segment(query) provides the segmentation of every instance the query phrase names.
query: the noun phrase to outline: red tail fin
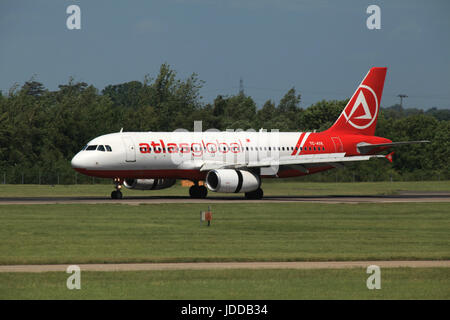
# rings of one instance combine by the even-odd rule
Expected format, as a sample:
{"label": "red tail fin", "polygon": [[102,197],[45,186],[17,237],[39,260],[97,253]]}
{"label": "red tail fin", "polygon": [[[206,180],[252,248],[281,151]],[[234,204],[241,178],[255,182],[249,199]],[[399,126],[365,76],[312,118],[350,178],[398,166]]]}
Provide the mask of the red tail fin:
{"label": "red tail fin", "polygon": [[383,67],[375,67],[370,69],[368,73],[359,86],[351,98],[338,119],[331,128],[327,130],[338,133],[351,134],[374,135],[378,116],[387,68]]}

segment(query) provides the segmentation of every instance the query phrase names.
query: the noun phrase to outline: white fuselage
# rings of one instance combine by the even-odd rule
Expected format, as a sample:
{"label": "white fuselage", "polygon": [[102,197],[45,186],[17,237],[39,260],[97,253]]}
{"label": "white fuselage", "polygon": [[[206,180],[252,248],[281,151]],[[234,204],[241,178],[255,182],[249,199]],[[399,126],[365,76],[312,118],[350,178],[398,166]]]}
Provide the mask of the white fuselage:
{"label": "white fuselage", "polygon": [[[79,152],[72,160],[72,166],[78,171],[85,174],[102,177],[141,178],[182,178],[200,180],[205,176],[199,169],[203,163],[223,163],[230,164],[259,162],[268,159],[292,159],[301,155],[336,152],[334,146],[330,147],[327,137],[319,134],[292,132],[242,132],[123,132],[104,135],[94,139],[87,144],[87,148]],[[92,146],[105,146],[105,151],[100,151]],[[112,151],[106,151],[106,146],[110,147]],[[276,175],[277,171],[266,175]]]}

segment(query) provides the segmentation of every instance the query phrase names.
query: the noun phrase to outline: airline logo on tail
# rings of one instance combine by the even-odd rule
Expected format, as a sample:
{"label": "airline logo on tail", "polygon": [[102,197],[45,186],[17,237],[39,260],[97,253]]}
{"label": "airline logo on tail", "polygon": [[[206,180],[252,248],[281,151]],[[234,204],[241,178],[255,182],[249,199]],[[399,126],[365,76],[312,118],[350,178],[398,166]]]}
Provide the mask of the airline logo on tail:
{"label": "airline logo on tail", "polygon": [[379,106],[378,100],[376,95],[373,89],[366,85],[361,85],[358,90],[352,98],[349,104],[350,106],[353,99],[353,106],[349,114],[347,114],[345,109],[343,114],[347,121],[352,126],[357,129],[364,129],[369,127],[375,121]]}
{"label": "airline logo on tail", "polygon": [[331,128],[327,130],[330,134],[351,134],[374,135],[382,94],[387,68],[383,67],[372,67],[354,93],[338,119]]}

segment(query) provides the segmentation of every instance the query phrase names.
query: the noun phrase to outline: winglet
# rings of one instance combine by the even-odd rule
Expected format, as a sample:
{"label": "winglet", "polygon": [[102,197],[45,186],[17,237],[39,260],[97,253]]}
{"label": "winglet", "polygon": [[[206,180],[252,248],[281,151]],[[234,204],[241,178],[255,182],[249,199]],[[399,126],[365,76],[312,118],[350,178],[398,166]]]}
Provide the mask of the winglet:
{"label": "winglet", "polygon": [[391,162],[393,162],[393,157],[394,151],[385,156],[385,158],[389,160],[389,162],[393,163]]}

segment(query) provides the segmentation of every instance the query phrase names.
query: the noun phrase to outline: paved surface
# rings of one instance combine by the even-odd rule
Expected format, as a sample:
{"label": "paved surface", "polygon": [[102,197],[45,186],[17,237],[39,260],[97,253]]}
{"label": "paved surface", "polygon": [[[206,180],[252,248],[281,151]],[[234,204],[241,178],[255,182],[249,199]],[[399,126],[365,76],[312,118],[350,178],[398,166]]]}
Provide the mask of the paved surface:
{"label": "paved surface", "polygon": [[[450,260],[429,260],[427,261],[337,261],[315,262],[226,262],[170,263],[149,263],[127,264],[82,264],[78,265],[81,271],[143,271],[166,270],[198,270],[213,269],[217,270],[234,269],[331,269],[354,268],[366,268],[371,265],[376,265],[382,268],[395,268],[402,267],[419,268],[450,267]],[[28,273],[51,272],[66,272],[68,265],[8,265],[4,266],[0,266],[0,272],[24,272]]]}
{"label": "paved surface", "polygon": [[111,204],[127,204],[131,205],[148,204],[173,203],[278,203],[301,202],[330,203],[385,203],[408,202],[450,202],[450,193],[406,193],[399,195],[373,196],[272,196],[267,196],[260,200],[247,200],[240,196],[232,197],[211,196],[206,199],[192,199],[188,197],[176,196],[158,197],[160,196],[138,197],[127,197],[120,200],[115,200],[105,197],[0,197],[0,205],[15,204]]}

